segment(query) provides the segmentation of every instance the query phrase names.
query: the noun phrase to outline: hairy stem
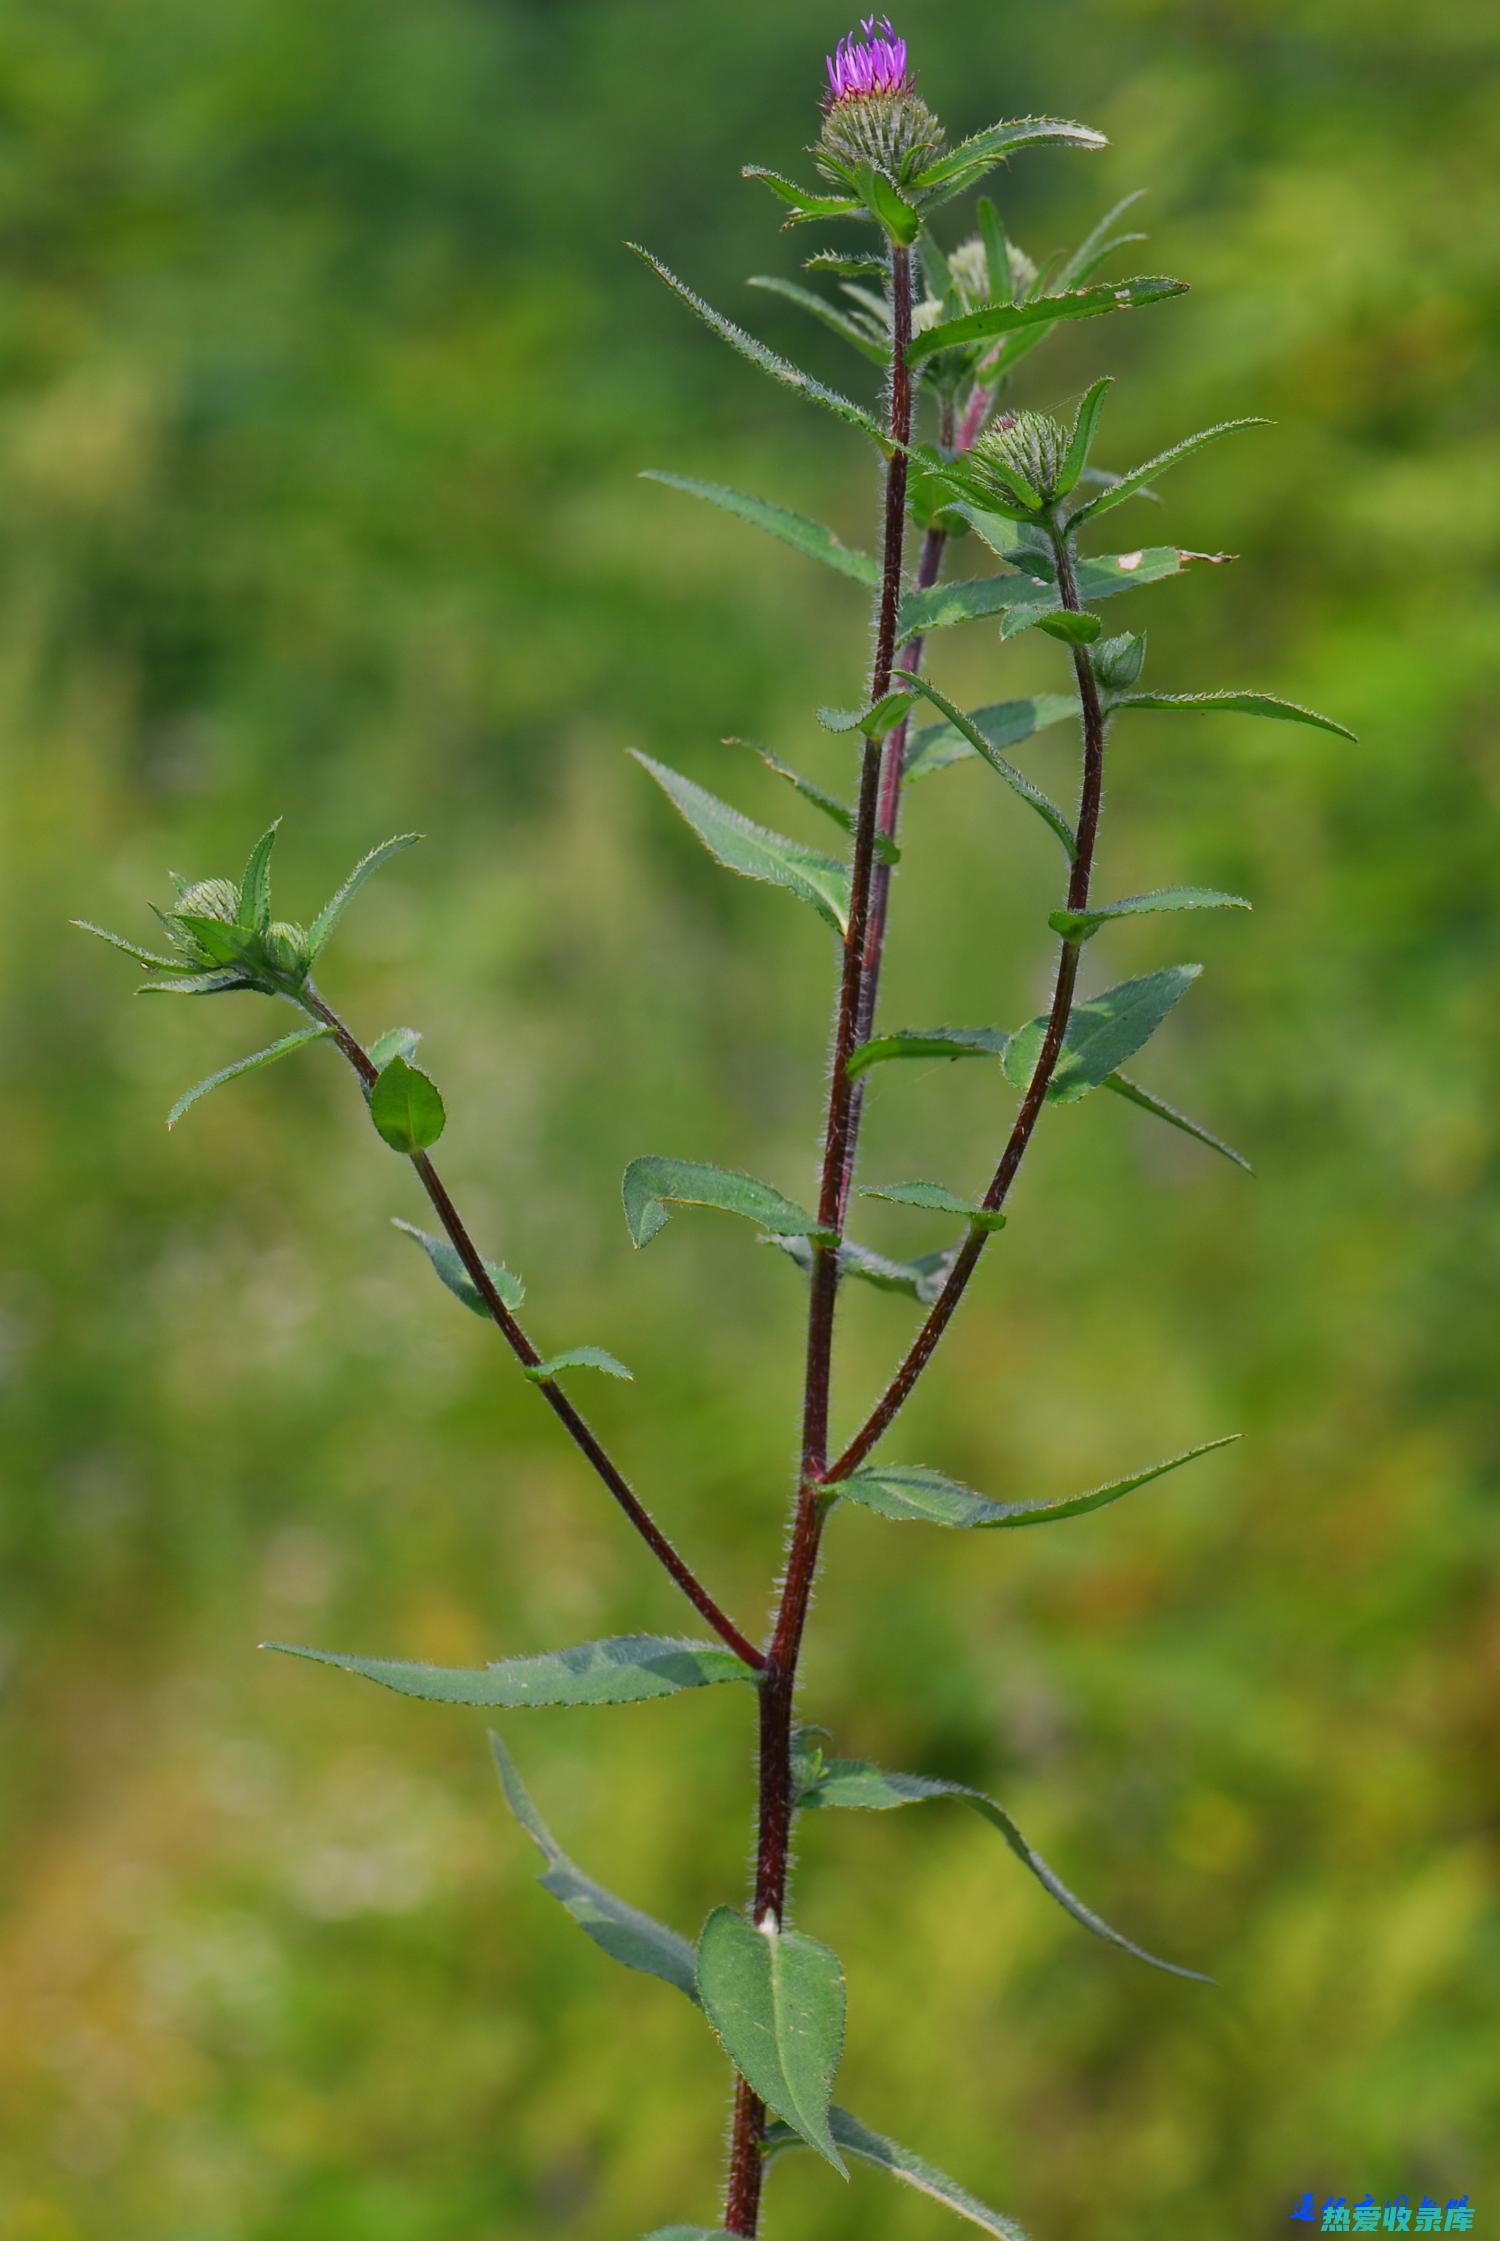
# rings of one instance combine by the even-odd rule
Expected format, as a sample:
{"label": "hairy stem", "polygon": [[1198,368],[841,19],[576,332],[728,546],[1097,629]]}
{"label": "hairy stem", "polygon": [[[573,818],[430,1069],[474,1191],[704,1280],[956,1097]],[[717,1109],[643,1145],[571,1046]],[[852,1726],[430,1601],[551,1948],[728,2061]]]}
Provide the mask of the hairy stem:
{"label": "hairy stem", "polygon": [[[972,1228],[954,1260],[940,1292],[908,1352],[864,1424],[825,1475],[824,1484],[833,1485],[856,1469],[886,1432],[909,1397],[945,1331],[985,1250],[991,1232]],[[1048,1020],[1041,1051],[982,1205],[991,1212],[1002,1208],[1030,1143],[1062,1050],[1076,990],[1080,944],[1065,939],[1060,947]],[[1096,848],[1103,787],[1105,718],[1088,649],[1075,646],[1073,657],[1083,731],[1083,768],[1074,857],[1067,894],[1067,908],[1079,911],[1087,906]],[[1080,608],[1072,548],[1065,531],[1053,530],[1060,605],[1075,614]]]}
{"label": "hairy stem", "polygon": [[[654,1555],[722,1641],[757,1672],[766,1659],[725,1613],[643,1505],[583,1417],[554,1379],[538,1381],[538,1390]],[[498,1293],[483,1260],[438,1173],[424,1150],[410,1154],[412,1165],[448,1239],[508,1346],[523,1365],[533,1369],[543,1358]],[[310,1014],[329,1028],[341,1052],[368,1090],[379,1074],[368,1053],[309,982],[301,998]]]}
{"label": "hairy stem", "polygon": [[[816,1489],[826,1469],[832,1353],[839,1272],[837,1242],[814,1247],[810,1288],[799,1485],[780,1600],[766,1656],[760,1701],[759,1802],[754,1918],[779,1927],[784,1915],[793,1811],[791,1749],[797,1669],[816,1571],[826,1504]],[[852,852],[849,921],[843,949],[819,1198],[819,1222],[838,1239],[842,1237],[846,1179],[857,1134],[857,1111],[847,1067],[857,1042],[867,964],[876,837],[880,828],[882,750],[866,740]],[[903,579],[909,444],[912,425],[912,378],[906,355],[911,338],[912,278],[909,250],[893,246],[890,257],[891,372],[887,423],[892,445],[885,472],[882,567],[869,698],[876,701],[890,688]],[[729,2234],[753,2237],[759,2229],[765,2108],[741,2078],[738,2082],[724,2223]]]}

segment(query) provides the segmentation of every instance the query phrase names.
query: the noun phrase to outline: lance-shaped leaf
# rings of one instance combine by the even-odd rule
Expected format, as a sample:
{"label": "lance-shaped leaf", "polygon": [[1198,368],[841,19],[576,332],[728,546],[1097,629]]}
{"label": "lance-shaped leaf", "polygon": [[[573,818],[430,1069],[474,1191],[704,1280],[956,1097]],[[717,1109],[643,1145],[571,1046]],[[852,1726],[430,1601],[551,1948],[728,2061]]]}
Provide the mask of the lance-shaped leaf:
{"label": "lance-shaped leaf", "polygon": [[1119,1500],[1127,1494],[1240,1437],[1228,1434],[1077,1496],[1021,1503],[991,1501],[934,1469],[917,1466],[866,1465],[830,1489],[883,1516],[899,1521],[916,1521],[963,1529],[996,1529],[1049,1523],[1083,1515]]}
{"label": "lance-shaped leaf", "polygon": [[799,1932],[778,1929],[771,1918],[759,1927],[731,1908],[721,1906],[710,1915],[699,1938],[696,1981],[700,2002],[732,2062],[759,2098],[847,2178],[847,2169],[830,2133],[828,2117],[833,2080],[843,2049],[845,2009],[844,1979],[838,1960],[828,1948]]}
{"label": "lance-shaped leaf", "polygon": [[912,190],[927,193],[943,190],[938,200],[963,190],[986,171],[1023,148],[1053,140],[1095,152],[1108,145],[1106,137],[1072,121],[1044,118],[1002,121],[968,138],[921,172],[911,183]]}
{"label": "lance-shaped leaf", "polygon": [[1154,913],[1233,908],[1252,909],[1247,899],[1224,892],[1200,887],[1178,886],[1127,897],[1115,902],[1074,911],[1064,909],[1049,914],[1048,926],[1068,940],[1088,940],[1103,926],[1122,917]]}
{"label": "lance-shaped leaf", "polygon": [[[773,170],[754,165],[742,167],[742,177],[761,181],[783,202],[793,210],[789,224],[815,221],[824,218],[862,217],[864,213],[862,205],[853,197],[824,195],[808,190]],[[637,254],[648,255],[638,249]]]}
{"label": "lance-shaped leaf", "polygon": [[388,1060],[369,1091],[369,1110],[376,1130],[391,1149],[409,1156],[434,1144],[442,1135],[447,1120],[441,1095],[431,1077],[399,1055]]}
{"label": "lance-shaped leaf", "polygon": [[[1073,1005],[1060,1055],[1046,1094],[1051,1102],[1074,1102],[1096,1087],[1141,1048],[1202,971],[1200,964],[1172,966],[1122,983]],[[1010,1036],[1001,1064],[1012,1086],[1024,1090],[1031,1081],[1046,1033],[1047,1017],[1043,1014]]]}
{"label": "lance-shaped leaf", "polygon": [[1133,1079],[1117,1072],[1107,1077],[1102,1086],[1170,1125],[1206,1147],[1217,1152],[1249,1174],[1254,1172],[1250,1162],[1229,1144],[1204,1126],[1145,1089]]}
{"label": "lance-shaped leaf", "polygon": [[992,745],[985,733],[927,680],[907,671],[895,671],[893,680],[926,698],[1003,780],[1045,822],[1061,842],[1070,859],[1076,855],[1076,842],[1069,822],[1040,789]]}
{"label": "lance-shaped leaf", "polygon": [[69,922],[79,930],[86,931],[136,962],[144,965],[154,972],[161,972],[179,978],[200,978],[201,974],[180,955],[174,957],[150,950],[93,922],[74,919]]}
{"label": "lance-shaped leaf", "polygon": [[[946,1248],[906,1261],[894,1260],[846,1239],[837,1251],[840,1275],[869,1283],[872,1287],[910,1297],[925,1306],[936,1299],[954,1255]],[[811,1272],[813,1255],[808,1239],[794,1236],[768,1236],[765,1241],[778,1247],[807,1274]]]}
{"label": "lance-shaped leaf", "polygon": [[831,1761],[798,1800],[801,1809],[841,1807],[859,1810],[888,1810],[911,1803],[950,1798],[963,1802],[999,1831],[1010,1849],[1068,1914],[1094,1934],[1162,1971],[1198,1982],[1213,1982],[1208,1976],[1158,1957],[1118,1932],[1078,1898],[1027,1841],[1013,1819],[995,1799],[967,1785],[885,1770],[860,1761]]}
{"label": "lance-shaped leaf", "polygon": [[371,851],[358,863],[342,885],[318,913],[308,932],[306,950],[310,960],[315,959],[331,935],[348,904],[367,879],[393,856],[419,841],[423,837],[416,833],[406,833],[392,838]]}
{"label": "lance-shaped leaf", "polygon": [[167,1126],[170,1130],[193,1104],[214,1089],[247,1073],[269,1064],[310,1042],[326,1038],[332,1031],[324,1025],[292,1032],[261,1051],[231,1064],[200,1081],[176,1101],[167,1118]]}
{"label": "lance-shaped leaf", "polygon": [[823,1239],[829,1235],[815,1217],[754,1177],[708,1164],[647,1155],[632,1161],[625,1171],[621,1193],[629,1232],[637,1249],[646,1246],[666,1224],[673,1204],[703,1206],[742,1215],[773,1235]]}
{"label": "lance-shaped leaf", "polygon": [[883,284],[889,274],[886,258],[871,252],[832,250],[813,254],[804,260],[804,270],[826,272],[853,278],[873,278]]}
{"label": "lance-shaped leaf", "polygon": [[1106,375],[1097,380],[1084,395],[1075,418],[1062,470],[1057,481],[1056,496],[1068,495],[1078,483],[1087,465],[1092,444],[1105,398],[1114,378]]}
{"label": "lance-shaped leaf", "polygon": [[630,246],[711,330],[743,357],[783,385],[796,391],[873,438],[883,451],[890,450],[887,434],[867,411],[809,375],[716,311],[646,249],[630,242]]}
{"label": "lance-shaped leaf", "polygon": [[965,1057],[1002,1057],[1011,1038],[1006,1031],[989,1028],[940,1027],[894,1031],[860,1044],[851,1055],[846,1070],[851,1080],[875,1064],[897,1060],[924,1059],[955,1059]]}
{"label": "lance-shaped leaf", "polygon": [[547,1866],[538,1881],[553,1895],[597,1946],[624,1966],[663,1980],[696,2004],[694,1949],[688,1940],[622,1900],[583,1873],[566,1854],[540,1816],[500,1738],[491,1731],[490,1741],[505,1799],[513,1815],[541,1853]]}
{"label": "lance-shaped leaf", "polygon": [[[998,752],[1020,744],[1042,730],[1079,715],[1076,694],[1043,693],[1027,698],[987,705],[971,712],[968,720]],[[915,732],[908,738],[903,778],[907,784],[977,755],[968,737],[951,724],[945,723]]]}
{"label": "lance-shaped leaf", "polygon": [[1121,198],[1096,224],[1058,270],[1056,281],[1060,289],[1073,289],[1082,285],[1112,249],[1126,242],[1145,240],[1145,234],[1131,233],[1112,238],[1111,230],[1127,210],[1144,196],[1146,189],[1138,189]]}
{"label": "lance-shaped leaf", "polygon": [[[900,609],[898,636],[902,642],[935,629],[998,615],[1019,617],[1007,635],[1057,608],[1056,585],[1017,573],[965,580],[933,587],[931,592],[907,594]],[[1081,560],[1077,567],[1078,593],[1087,609],[1124,592],[1178,575],[1194,561],[1221,563],[1230,556],[1201,554],[1163,546]]]}
{"label": "lance-shaped leaf", "polygon": [[1044,326],[1105,314],[1118,309],[1143,307],[1187,292],[1187,283],[1164,276],[1140,276],[1112,283],[1105,282],[1071,292],[993,304],[930,328],[915,337],[907,349],[907,362],[914,367],[943,350],[985,342],[1024,328]]}
{"label": "lance-shaped leaf", "polygon": [[991,302],[1002,303],[1012,301],[1015,293],[1015,275],[1012,267],[1006,234],[995,203],[988,197],[981,197],[975,207],[984,252],[988,297]]}
{"label": "lance-shaped leaf", "polygon": [[241,886],[237,921],[243,930],[264,933],[269,929],[271,896],[270,861],[280,823],[277,818],[251,851]]}
{"label": "lance-shaped leaf", "polygon": [[978,1229],[991,1232],[1004,1228],[1007,1218],[1005,1214],[960,1197],[945,1186],[927,1181],[916,1180],[880,1186],[862,1186],[859,1195],[930,1211],[941,1212],[965,1219]]}
{"label": "lance-shaped leaf", "polygon": [[[1017,2223],[979,2201],[956,2181],[918,2155],[867,2128],[846,2111],[835,2105],[830,2112],[830,2129],[839,2149],[876,2167],[954,2212],[959,2217],[1000,2241],[1028,2241],[1028,2237]],[[789,2127],[776,2126],[769,2129],[765,2143],[768,2156],[802,2144]]]}
{"label": "lance-shaped leaf", "polygon": [[[472,1280],[460,1256],[450,1243],[429,1234],[405,1220],[395,1219],[392,1226],[414,1240],[423,1249],[443,1285],[471,1311],[488,1320],[491,1311]],[[484,1257],[483,1266],[502,1303],[513,1312],[518,1311],[525,1301],[525,1286],[521,1279],[497,1262]]]}
{"label": "lance-shaped leaf", "polygon": [[135,993],[166,993],[187,996],[246,990],[252,985],[237,972],[211,971],[186,972],[174,977],[159,977],[140,985]]}
{"label": "lance-shaped leaf", "polygon": [[719,863],[738,874],[785,888],[813,907],[840,936],[847,930],[849,904],[849,873],[845,865],[757,824],[692,781],[634,749],[634,757],[654,779]]}
{"label": "lance-shaped leaf", "polygon": [[514,1658],[473,1670],[348,1655],[279,1642],[265,1642],[261,1647],[333,1667],[370,1680],[403,1695],[425,1701],[493,1709],[611,1705],[636,1702],[730,1681],[755,1679],[752,1671],[735,1652],[717,1644],[639,1635],[604,1639],[559,1652]]}
{"label": "lance-shaped leaf", "polygon": [[747,284],[787,299],[852,346],[869,361],[883,367],[889,363],[889,345],[857,317],[843,310],[816,292],[790,279],[772,275],[754,275]]}
{"label": "lance-shaped leaf", "polygon": [[612,1354],[595,1345],[584,1345],[562,1351],[535,1364],[526,1366],[524,1373],[528,1380],[539,1384],[552,1381],[565,1370],[577,1367],[587,1367],[626,1381],[633,1381],[633,1373]]}
{"label": "lance-shaped leaf", "polygon": [[1175,694],[1131,691],[1112,695],[1109,712],[1131,707],[1159,710],[1177,709],[1192,712],[1231,712],[1300,724],[1325,730],[1353,741],[1358,736],[1343,724],[1292,702],[1268,694],[1232,691]]}
{"label": "lance-shaped leaf", "polygon": [[1264,416],[1250,416],[1215,425],[1171,447],[1139,466],[1128,471],[1073,512],[1069,520],[1069,528],[1074,530],[1151,484],[1168,469],[1213,442],[1241,429],[1272,425]]}
{"label": "lance-shaped leaf", "polygon": [[844,545],[833,532],[813,520],[791,510],[722,485],[664,471],[647,470],[641,477],[706,501],[773,536],[800,553],[871,589],[881,580],[878,565],[870,556]]}

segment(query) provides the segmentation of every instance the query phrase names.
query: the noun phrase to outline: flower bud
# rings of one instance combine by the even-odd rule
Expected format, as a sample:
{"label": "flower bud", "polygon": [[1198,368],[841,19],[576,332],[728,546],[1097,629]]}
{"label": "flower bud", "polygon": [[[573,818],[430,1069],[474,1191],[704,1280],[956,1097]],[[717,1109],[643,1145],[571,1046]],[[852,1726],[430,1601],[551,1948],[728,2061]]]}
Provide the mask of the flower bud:
{"label": "flower bud", "polygon": [[986,486],[994,500],[1010,511],[1018,504],[1028,512],[1042,512],[1058,494],[1069,446],[1069,431],[1048,416],[1025,409],[995,421],[976,442],[965,463],[966,477],[983,504]]}

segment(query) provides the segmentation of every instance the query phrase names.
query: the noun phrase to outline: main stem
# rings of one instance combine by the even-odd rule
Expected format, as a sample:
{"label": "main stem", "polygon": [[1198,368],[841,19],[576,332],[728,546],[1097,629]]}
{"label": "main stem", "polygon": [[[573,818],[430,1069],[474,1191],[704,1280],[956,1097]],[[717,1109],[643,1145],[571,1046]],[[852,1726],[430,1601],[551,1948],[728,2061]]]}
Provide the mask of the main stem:
{"label": "main stem", "polygon": [[[717,1634],[751,1668],[758,1671],[765,1662],[764,1656],[729,1618],[646,1509],[582,1415],[554,1379],[542,1379],[537,1388],[625,1514],[674,1581]],[[443,1229],[507,1345],[526,1368],[534,1369],[543,1358],[498,1292],[483,1259],[426,1151],[410,1154],[412,1164]],[[300,996],[305,1009],[327,1029],[367,1090],[378,1079],[378,1069],[356,1037],[309,982]]]}
{"label": "main stem", "polygon": [[[881,817],[882,749],[866,740],[851,861],[849,918],[843,948],[818,1208],[820,1225],[834,1241],[814,1246],[810,1285],[799,1484],[781,1598],[765,1657],[760,1694],[758,1845],[753,1911],[757,1923],[779,1929],[784,1915],[793,1811],[791,1746],[797,1669],[817,1565],[826,1501],[817,1489],[826,1471],[832,1354],[847,1173],[851,1170],[859,1119],[847,1062],[859,1039],[863,988],[872,964],[870,951],[872,876]],[[891,366],[881,582],[869,696],[872,704],[888,691],[894,663],[903,575],[912,389],[907,353],[911,338],[912,284],[910,252],[893,244],[890,255]],[[763,2171],[764,2105],[741,2078],[737,2085],[725,2214],[726,2231],[743,2237],[757,2234]],[[872,968],[878,970],[878,938]]]}

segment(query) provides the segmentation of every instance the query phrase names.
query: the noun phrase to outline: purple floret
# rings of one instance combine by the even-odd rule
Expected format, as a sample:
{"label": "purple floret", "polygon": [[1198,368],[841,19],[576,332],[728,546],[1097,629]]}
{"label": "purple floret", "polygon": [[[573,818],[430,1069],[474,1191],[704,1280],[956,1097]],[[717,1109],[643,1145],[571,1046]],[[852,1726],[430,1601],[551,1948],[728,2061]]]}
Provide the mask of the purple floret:
{"label": "purple floret", "polygon": [[851,34],[842,39],[835,53],[827,58],[828,89],[828,105],[853,98],[907,93],[913,90],[907,63],[907,41],[897,37],[888,17],[862,19],[862,38]]}

